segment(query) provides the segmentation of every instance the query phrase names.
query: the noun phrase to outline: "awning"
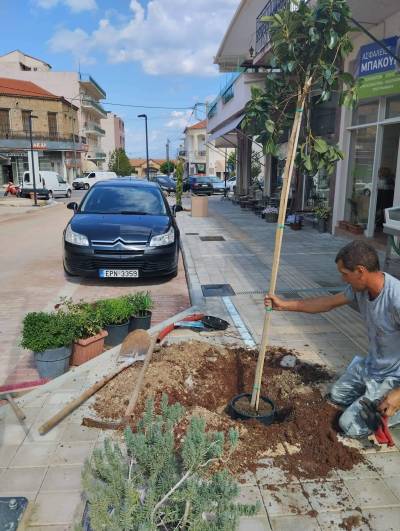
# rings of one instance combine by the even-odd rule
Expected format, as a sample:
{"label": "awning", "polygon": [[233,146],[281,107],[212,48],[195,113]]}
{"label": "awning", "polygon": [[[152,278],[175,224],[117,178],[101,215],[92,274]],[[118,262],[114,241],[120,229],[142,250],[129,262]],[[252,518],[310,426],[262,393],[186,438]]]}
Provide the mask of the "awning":
{"label": "awning", "polygon": [[236,130],[238,127],[244,116],[244,114],[242,114],[237,117],[233,119],[210,135],[208,142],[216,141],[218,140],[221,142],[226,143],[226,147],[234,147],[237,143],[237,134]]}

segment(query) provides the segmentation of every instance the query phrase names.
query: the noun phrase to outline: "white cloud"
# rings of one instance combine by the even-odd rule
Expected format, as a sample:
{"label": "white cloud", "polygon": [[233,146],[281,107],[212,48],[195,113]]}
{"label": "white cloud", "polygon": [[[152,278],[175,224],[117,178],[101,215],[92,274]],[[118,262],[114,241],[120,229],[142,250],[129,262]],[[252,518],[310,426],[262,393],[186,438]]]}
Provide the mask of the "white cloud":
{"label": "white cloud", "polygon": [[[145,8],[143,4],[137,0],[131,0],[130,5],[131,16],[126,22],[114,17],[111,12],[106,12],[95,30],[90,34],[86,34],[79,28],[72,30],[59,29],[50,41],[51,51],[68,51],[77,56],[91,59],[98,53],[105,54],[108,61],[112,63],[139,62],[146,73],[152,75],[171,75],[175,74],[207,76],[215,75],[217,71],[213,64],[213,58],[228,24],[240,0],[198,0],[191,2],[189,10],[187,0],[150,0]],[[76,5],[87,4],[96,0],[62,0],[67,3]],[[38,0],[40,3],[53,4],[61,0]]]}
{"label": "white cloud", "polygon": [[173,111],[170,118],[164,126],[171,129],[178,129],[179,131],[183,131],[189,123],[192,113],[191,109],[186,111]]}
{"label": "white cloud", "polygon": [[96,0],[36,0],[36,4],[40,7],[46,9],[50,9],[60,4],[63,4],[70,8],[74,12],[80,12],[89,10],[93,10],[97,8]]}

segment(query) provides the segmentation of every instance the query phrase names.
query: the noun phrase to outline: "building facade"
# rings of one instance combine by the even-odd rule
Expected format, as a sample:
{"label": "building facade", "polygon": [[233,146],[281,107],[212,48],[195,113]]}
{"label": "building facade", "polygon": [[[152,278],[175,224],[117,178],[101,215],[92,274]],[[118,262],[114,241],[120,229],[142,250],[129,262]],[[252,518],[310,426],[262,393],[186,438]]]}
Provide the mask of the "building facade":
{"label": "building facade", "polygon": [[[142,178],[146,178],[147,174],[147,163],[146,159],[140,158],[135,159],[129,159],[133,172],[137,177]],[[157,159],[149,158],[149,172],[150,176],[155,176],[153,175],[161,174],[161,165],[166,162],[166,159]],[[170,161],[175,163],[174,159]]]}
{"label": "building facade", "polygon": [[121,149],[125,150],[125,129],[123,120],[112,112],[107,112],[107,118],[101,119],[101,126],[105,132],[105,135],[102,139],[102,148],[106,155],[105,164],[104,162],[105,169],[108,169],[111,153],[117,149]]}
{"label": "building facade", "polygon": [[4,185],[11,181],[15,183],[21,182],[24,171],[28,170],[31,159],[30,122],[32,131],[32,141],[35,152],[38,156],[39,169],[56,171],[67,180],[72,178],[72,163],[78,165],[87,148],[86,138],[79,136],[77,128],[77,114],[78,108],[63,98],[55,95],[30,82],[4,78],[0,78],[0,184]]}
{"label": "building facade", "polygon": [[70,158],[74,176],[82,172],[103,168],[106,156],[101,143],[102,139],[105,135],[105,131],[101,126],[101,119],[107,117],[107,113],[100,102],[107,95],[100,85],[89,75],[78,72],[54,72],[49,64],[39,59],[34,58],[17,50],[0,56],[0,76],[32,82],[48,91],[69,101],[78,108],[76,119],[78,124],[72,124],[70,128],[77,129],[79,136],[87,138],[87,150],[75,167],[75,161]]}

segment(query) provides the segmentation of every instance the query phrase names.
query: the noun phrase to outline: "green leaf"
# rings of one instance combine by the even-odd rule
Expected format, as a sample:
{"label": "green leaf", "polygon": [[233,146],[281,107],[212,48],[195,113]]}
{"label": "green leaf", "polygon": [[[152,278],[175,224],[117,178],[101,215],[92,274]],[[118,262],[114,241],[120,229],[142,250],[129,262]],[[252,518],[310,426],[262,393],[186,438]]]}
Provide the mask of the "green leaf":
{"label": "green leaf", "polygon": [[290,73],[294,71],[295,67],[295,62],[293,61],[289,61],[287,64],[287,68]]}
{"label": "green leaf", "polygon": [[274,16],[264,16],[259,19],[262,22],[269,23],[273,21],[274,21]]}
{"label": "green leaf", "polygon": [[338,41],[338,34],[334,31],[336,30],[331,29],[330,31],[328,45],[329,49],[333,49],[336,45]]}
{"label": "green leaf", "polygon": [[318,33],[314,26],[309,29],[309,35],[312,43],[313,43],[317,42],[320,38]]}
{"label": "green leaf", "polygon": [[346,72],[341,72],[338,77],[345,83],[349,85],[353,85],[354,83],[354,78],[350,73]]}
{"label": "green leaf", "polygon": [[322,138],[316,138],[314,144],[314,148],[317,153],[321,153],[322,154],[327,152],[329,148],[329,147],[326,141]]}
{"label": "green leaf", "polygon": [[265,127],[268,132],[272,134],[274,132],[275,128],[275,123],[270,119],[268,119],[265,123]]}
{"label": "green leaf", "polygon": [[311,172],[312,168],[312,164],[311,157],[308,155],[306,155],[303,159],[304,166],[307,170]]}

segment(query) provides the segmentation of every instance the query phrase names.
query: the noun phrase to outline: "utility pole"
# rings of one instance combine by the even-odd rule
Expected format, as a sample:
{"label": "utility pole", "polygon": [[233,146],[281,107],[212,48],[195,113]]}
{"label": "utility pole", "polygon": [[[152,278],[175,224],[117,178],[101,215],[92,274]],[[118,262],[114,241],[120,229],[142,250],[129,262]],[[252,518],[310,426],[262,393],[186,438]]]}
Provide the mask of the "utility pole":
{"label": "utility pole", "polygon": [[73,129],[72,134],[73,144],[74,162],[74,168],[73,172],[74,178],[75,180],[77,176],[77,160],[76,153],[75,134],[75,119],[76,118],[72,117],[72,121]]}
{"label": "utility pole", "polygon": [[34,206],[38,206],[37,203],[37,194],[36,185],[35,166],[33,152],[33,148],[32,127],[32,118],[37,118],[37,116],[33,116],[30,112],[28,121],[29,125],[29,129],[30,141],[31,151],[32,173],[33,182],[34,198]]}
{"label": "utility pole", "polygon": [[146,169],[147,179],[149,182],[149,158],[148,139],[148,128],[147,121],[148,119],[146,114],[142,114],[138,115],[138,118],[144,118],[145,120],[145,127],[146,147],[146,157],[147,165]]}
{"label": "utility pole", "polygon": [[167,172],[168,178],[170,175],[170,167],[169,150],[170,141],[171,140],[167,139],[166,147],[166,151],[167,167]]}

